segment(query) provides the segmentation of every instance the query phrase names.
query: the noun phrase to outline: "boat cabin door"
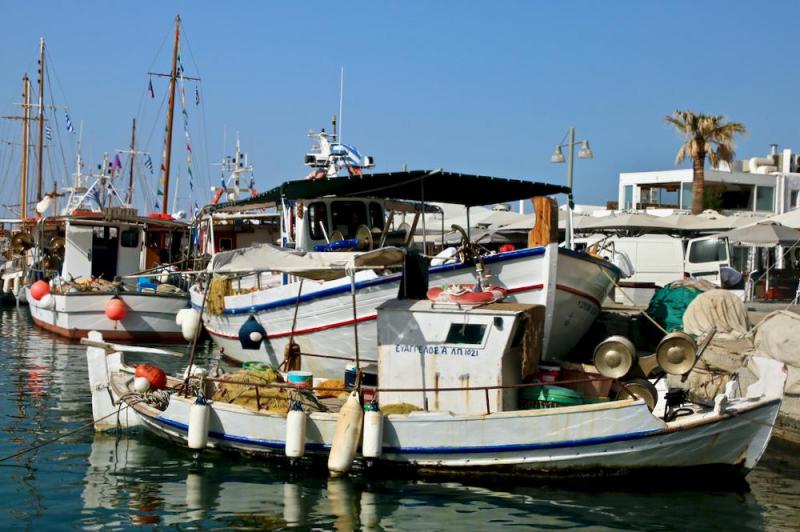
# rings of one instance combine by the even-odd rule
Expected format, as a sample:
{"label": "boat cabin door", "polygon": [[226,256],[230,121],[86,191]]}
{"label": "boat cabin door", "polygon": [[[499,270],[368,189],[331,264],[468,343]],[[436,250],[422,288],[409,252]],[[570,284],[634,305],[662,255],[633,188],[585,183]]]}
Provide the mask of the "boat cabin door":
{"label": "boat cabin door", "polygon": [[91,278],[92,273],[92,245],[94,230],[93,226],[77,225],[67,223],[65,230],[65,250],[62,271],[62,278],[71,281]]}
{"label": "boat cabin door", "polygon": [[730,265],[730,258],[727,240],[712,236],[699,238],[691,239],[687,242],[684,264],[684,271],[690,276],[695,278],[704,279],[720,287],[720,267]]}
{"label": "boat cabin door", "polygon": [[112,281],[117,274],[117,270],[119,238],[119,228],[106,226],[94,226],[93,229],[91,253],[92,262],[91,273],[93,277],[100,278],[110,281]]}

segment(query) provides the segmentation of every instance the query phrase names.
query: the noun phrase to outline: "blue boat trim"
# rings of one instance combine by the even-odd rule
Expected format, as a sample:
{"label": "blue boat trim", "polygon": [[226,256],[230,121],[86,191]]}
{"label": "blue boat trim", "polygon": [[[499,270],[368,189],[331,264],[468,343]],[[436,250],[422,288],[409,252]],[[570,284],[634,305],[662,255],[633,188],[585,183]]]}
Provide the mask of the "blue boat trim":
{"label": "blue boat trim", "polygon": [[[294,306],[298,300],[294,296],[278,300],[246,307],[226,308],[222,311],[224,315],[235,315],[261,312],[287,306]],[[544,255],[547,250],[543,247],[523,249],[484,257],[482,261],[486,264],[493,264],[533,256]],[[342,285],[301,295],[300,302],[304,302],[350,292],[350,284]],[[357,290],[400,281],[401,273],[392,274],[356,283]],[[611,270],[620,275],[619,270],[611,264],[584,253],[574,251],[559,247],[559,253],[564,253],[580,259],[596,263]],[[473,268],[472,264],[456,263],[431,267],[429,272],[433,274],[437,273],[455,271],[463,269]],[[198,305],[193,304],[194,309],[201,310]]]}

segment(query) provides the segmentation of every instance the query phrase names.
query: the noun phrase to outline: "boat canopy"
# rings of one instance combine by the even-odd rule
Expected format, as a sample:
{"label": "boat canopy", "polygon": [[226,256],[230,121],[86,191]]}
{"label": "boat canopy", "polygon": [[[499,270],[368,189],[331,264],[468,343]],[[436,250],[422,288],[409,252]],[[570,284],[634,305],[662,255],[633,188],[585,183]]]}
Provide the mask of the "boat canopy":
{"label": "boat canopy", "polygon": [[320,198],[328,196],[349,197],[389,198],[402,200],[461,204],[468,207],[512,201],[553,194],[570,192],[568,187],[538,182],[450,172],[439,169],[366,174],[359,176],[340,177],[325,179],[287,181],[269,191],[238,202],[230,202],[217,205],[215,209],[235,210],[236,208],[247,209],[279,205],[283,201]]}
{"label": "boat canopy", "polygon": [[271,244],[265,243],[246,248],[216,253],[208,266],[208,271],[216,274],[249,273],[264,271],[282,272],[314,280],[330,280],[340,278],[355,270],[381,268],[402,264],[405,253],[401,248],[387,247],[364,252],[310,252],[284,249]]}

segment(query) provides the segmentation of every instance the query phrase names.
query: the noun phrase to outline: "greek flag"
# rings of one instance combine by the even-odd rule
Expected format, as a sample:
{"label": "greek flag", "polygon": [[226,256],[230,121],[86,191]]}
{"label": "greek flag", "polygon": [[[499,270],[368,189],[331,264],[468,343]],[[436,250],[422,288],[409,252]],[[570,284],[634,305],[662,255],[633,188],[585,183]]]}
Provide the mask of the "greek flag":
{"label": "greek flag", "polygon": [[45,131],[46,137],[48,141],[52,141],[52,130],[51,128],[46,126],[45,129]]}
{"label": "greek flag", "polygon": [[148,154],[147,157],[145,161],[145,165],[148,169],[151,174],[153,173],[153,165],[151,157]]}
{"label": "greek flag", "polygon": [[69,115],[65,111],[65,117],[66,127],[67,131],[71,133],[75,133],[75,129],[70,119]]}
{"label": "greek flag", "polygon": [[347,165],[352,166],[362,166],[362,156],[356,148],[350,145],[342,144],[335,144],[331,146],[331,152],[335,155],[342,156],[345,160]]}

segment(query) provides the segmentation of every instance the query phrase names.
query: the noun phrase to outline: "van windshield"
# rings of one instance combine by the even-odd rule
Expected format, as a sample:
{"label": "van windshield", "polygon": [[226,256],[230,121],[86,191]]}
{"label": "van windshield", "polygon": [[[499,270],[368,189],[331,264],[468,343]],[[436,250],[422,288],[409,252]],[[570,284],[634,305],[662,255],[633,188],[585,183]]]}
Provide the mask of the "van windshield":
{"label": "van windshield", "polygon": [[714,238],[695,241],[691,243],[689,255],[689,263],[723,262],[728,260],[727,245],[725,240]]}

